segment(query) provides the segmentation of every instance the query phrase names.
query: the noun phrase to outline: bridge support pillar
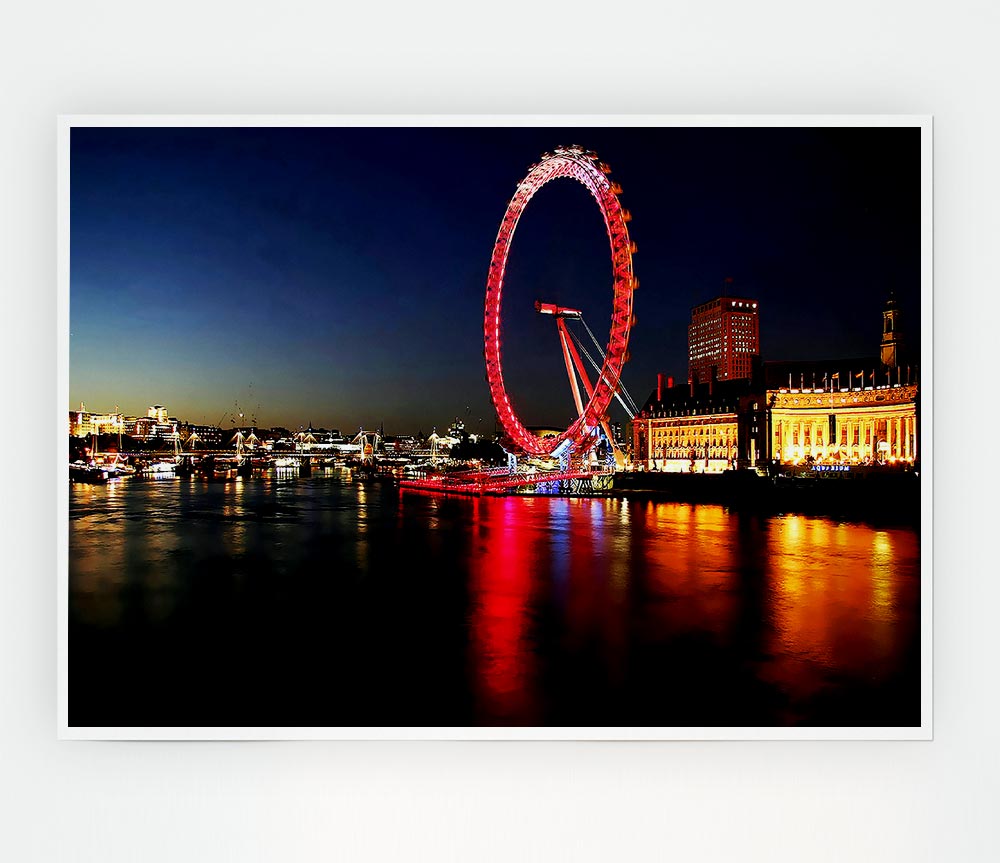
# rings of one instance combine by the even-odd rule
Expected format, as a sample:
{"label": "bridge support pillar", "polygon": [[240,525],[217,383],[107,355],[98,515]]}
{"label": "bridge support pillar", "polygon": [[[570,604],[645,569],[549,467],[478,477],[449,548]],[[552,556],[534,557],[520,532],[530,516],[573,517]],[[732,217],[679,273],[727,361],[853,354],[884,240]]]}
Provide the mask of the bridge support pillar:
{"label": "bridge support pillar", "polygon": [[507,462],[508,470],[511,475],[515,474],[517,471],[517,456],[511,452],[507,452]]}

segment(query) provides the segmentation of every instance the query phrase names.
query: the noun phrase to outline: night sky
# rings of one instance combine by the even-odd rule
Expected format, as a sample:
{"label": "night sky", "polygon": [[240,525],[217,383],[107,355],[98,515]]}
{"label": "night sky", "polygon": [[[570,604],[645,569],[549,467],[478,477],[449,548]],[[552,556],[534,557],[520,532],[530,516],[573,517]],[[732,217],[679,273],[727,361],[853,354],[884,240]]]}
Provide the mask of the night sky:
{"label": "night sky", "polygon": [[[354,129],[74,128],[71,135],[71,406],[141,415],[156,402],[184,421],[229,425],[236,405],[263,426],[327,426],[349,431],[384,423],[387,433],[440,430],[460,416],[473,431],[493,432],[494,420],[483,363],[482,321],[486,274],[497,229],[514,188],[540,154],[562,144],[580,143],[608,162],[634,220],[637,323],[623,380],[637,402],[645,400],[660,370],[686,381],[686,329],[692,306],[721,294],[724,279],[733,278],[732,293],[760,301],[762,354],[776,360],[877,355],[883,302],[892,288],[900,302],[911,358],[919,351],[920,154],[918,129],[608,129],[604,128]],[[610,251],[598,208],[581,185],[560,179],[538,192],[516,230],[504,294],[504,366],[508,389],[526,425],[567,425],[574,410],[553,320],[533,312],[535,298],[581,308],[594,334],[606,341],[611,309]]]}

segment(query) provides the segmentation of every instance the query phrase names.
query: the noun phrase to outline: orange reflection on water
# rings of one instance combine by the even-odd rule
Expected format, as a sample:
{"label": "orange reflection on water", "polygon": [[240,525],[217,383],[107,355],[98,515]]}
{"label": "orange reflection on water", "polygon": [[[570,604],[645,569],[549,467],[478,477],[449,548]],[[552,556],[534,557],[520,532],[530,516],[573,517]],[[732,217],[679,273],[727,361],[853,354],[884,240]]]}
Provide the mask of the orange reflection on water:
{"label": "orange reflection on water", "polygon": [[[108,627],[118,622],[123,611],[121,593],[126,581],[125,554],[120,538],[122,527],[120,521],[106,519],[100,509],[105,500],[119,495],[118,483],[109,483],[105,486],[73,484],[70,489],[72,503],[81,509],[95,507],[92,511],[72,520],[69,532],[69,552],[71,559],[70,599],[73,605],[73,615],[86,624]],[[75,542],[76,537],[82,534],[87,536],[88,542]]]}
{"label": "orange reflection on water", "polygon": [[[83,623],[109,628],[120,623],[124,610],[122,591],[140,581],[145,601],[144,611],[152,622],[168,618],[174,608],[175,580],[172,570],[162,565],[163,560],[178,548],[178,537],[168,524],[176,507],[172,493],[159,499],[159,507],[138,515],[133,509],[128,494],[117,481],[104,485],[71,487],[72,507],[83,514],[72,519],[70,527],[70,594],[74,615]],[[165,486],[170,481],[156,480]]]}
{"label": "orange reflection on water", "polygon": [[777,685],[793,699],[807,698],[819,692],[835,678],[852,678],[876,685],[901,664],[900,653],[905,650],[917,621],[918,563],[918,539],[909,531],[879,530],[800,516],[790,516],[772,521],[768,536],[768,577],[772,623],[766,649],[770,656],[761,670],[762,678]]}
{"label": "orange reflection on water", "polygon": [[649,502],[643,506],[633,505],[634,518],[642,521],[643,530],[634,532],[641,544],[637,555],[648,567],[645,585],[648,595],[643,623],[645,633],[651,638],[697,632],[708,635],[722,645],[729,641],[740,610],[739,598],[736,592],[739,534],[732,529],[733,519],[721,506]]}

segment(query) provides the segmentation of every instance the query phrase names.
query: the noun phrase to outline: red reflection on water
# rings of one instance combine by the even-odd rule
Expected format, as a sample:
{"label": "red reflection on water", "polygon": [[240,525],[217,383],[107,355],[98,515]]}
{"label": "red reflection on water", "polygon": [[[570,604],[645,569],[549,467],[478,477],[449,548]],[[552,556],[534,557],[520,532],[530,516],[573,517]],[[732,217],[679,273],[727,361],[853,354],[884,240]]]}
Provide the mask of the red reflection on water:
{"label": "red reflection on water", "polygon": [[542,557],[537,546],[542,538],[530,522],[536,501],[510,497],[489,501],[489,518],[480,524],[480,547],[472,567],[470,629],[472,675],[478,713],[489,724],[490,720],[508,723],[535,724],[537,704],[535,693],[536,654],[531,643],[529,610],[535,575]]}

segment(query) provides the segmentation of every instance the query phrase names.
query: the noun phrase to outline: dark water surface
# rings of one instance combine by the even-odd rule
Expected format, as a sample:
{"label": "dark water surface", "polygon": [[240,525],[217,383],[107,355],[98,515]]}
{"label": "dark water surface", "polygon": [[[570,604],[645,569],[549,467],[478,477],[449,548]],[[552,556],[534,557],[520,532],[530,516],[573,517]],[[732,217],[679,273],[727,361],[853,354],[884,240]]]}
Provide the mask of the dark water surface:
{"label": "dark water surface", "polygon": [[730,512],[719,506],[609,499],[509,498],[442,498],[382,484],[361,485],[339,471],[306,478],[264,478],[223,483],[139,479],[70,489],[69,724],[105,726],[570,725],[601,726],[919,725],[919,538],[916,532],[795,515],[768,517]]}

